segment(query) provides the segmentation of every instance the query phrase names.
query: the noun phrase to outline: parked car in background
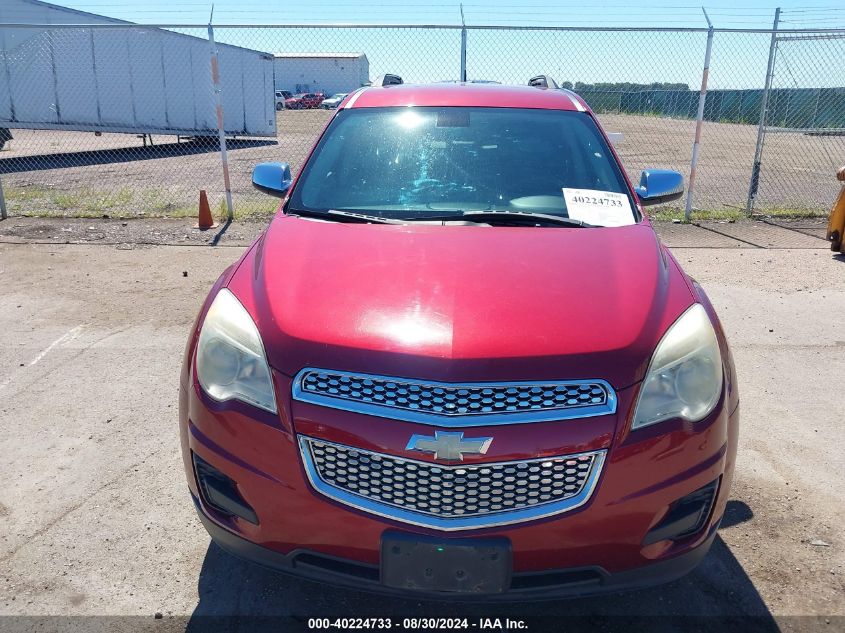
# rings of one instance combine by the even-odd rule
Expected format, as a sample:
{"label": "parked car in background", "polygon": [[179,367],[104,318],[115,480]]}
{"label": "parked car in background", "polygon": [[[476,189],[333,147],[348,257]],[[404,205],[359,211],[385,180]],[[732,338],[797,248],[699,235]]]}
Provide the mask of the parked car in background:
{"label": "parked car in background", "polygon": [[322,102],[324,98],[321,93],[299,93],[285,100],[285,107],[292,109],[318,108]]}
{"label": "parked car in background", "polygon": [[275,93],[275,109],[278,111],[285,109],[286,100],[290,99],[294,95],[290,91],[278,90]]}
{"label": "parked car in background", "polygon": [[0,128],[0,150],[2,150],[6,142],[13,139],[12,134],[8,128]]}
{"label": "parked car in background", "polygon": [[325,109],[336,109],[343,100],[347,95],[349,93],[338,93],[322,101],[321,107]]}

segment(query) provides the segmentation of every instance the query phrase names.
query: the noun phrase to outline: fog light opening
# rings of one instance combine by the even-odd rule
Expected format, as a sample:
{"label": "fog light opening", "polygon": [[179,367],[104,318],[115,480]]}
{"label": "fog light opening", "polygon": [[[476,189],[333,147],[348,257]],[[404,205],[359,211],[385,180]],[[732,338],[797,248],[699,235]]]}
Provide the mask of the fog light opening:
{"label": "fog light opening", "polygon": [[666,515],[655,527],[650,530],[643,541],[643,545],[650,545],[665,540],[678,541],[698,533],[704,526],[709,518],[719,485],[720,477],[716,480],[673,502]]}
{"label": "fog light opening", "polygon": [[236,482],[194,453],[192,453],[193,463],[201,498],[205,505],[224,515],[241,518],[255,525],[259,523],[258,518],[254,510],[243,498],[238,491]]}

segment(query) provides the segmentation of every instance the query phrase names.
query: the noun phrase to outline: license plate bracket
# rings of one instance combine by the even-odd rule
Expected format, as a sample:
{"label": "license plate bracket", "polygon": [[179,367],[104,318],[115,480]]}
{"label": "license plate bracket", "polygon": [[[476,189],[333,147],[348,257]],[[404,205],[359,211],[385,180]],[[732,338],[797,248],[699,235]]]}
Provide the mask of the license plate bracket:
{"label": "license plate bracket", "polygon": [[382,583],[387,587],[410,590],[437,592],[482,594],[501,593],[509,589],[512,572],[512,549],[509,539],[499,537],[489,538],[443,538],[397,532],[385,532],[382,537],[380,570]]}

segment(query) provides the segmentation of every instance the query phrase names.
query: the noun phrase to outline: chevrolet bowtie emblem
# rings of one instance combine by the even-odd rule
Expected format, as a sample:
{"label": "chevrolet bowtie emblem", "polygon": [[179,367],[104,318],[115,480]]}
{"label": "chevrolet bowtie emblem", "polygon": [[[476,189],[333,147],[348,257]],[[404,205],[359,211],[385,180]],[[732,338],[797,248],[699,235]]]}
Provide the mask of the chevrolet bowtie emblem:
{"label": "chevrolet bowtie emblem", "polygon": [[451,461],[463,461],[463,454],[485,454],[489,448],[493,438],[489,437],[464,438],[462,432],[447,432],[435,431],[434,437],[423,435],[412,435],[405,449],[434,454],[435,459]]}

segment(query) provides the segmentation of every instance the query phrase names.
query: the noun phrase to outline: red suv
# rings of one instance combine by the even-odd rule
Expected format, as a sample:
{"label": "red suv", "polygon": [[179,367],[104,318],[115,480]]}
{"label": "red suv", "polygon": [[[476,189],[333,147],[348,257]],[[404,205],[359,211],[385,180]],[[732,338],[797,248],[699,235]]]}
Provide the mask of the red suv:
{"label": "red suv", "polygon": [[299,93],[285,100],[285,108],[290,109],[319,108],[324,98],[323,93]]}
{"label": "red suv", "polygon": [[455,598],[522,599],[613,591],[667,581],[687,573],[707,554],[724,511],[733,473],[739,422],[737,380],[726,338],[706,294],[659,241],[642,206],[679,198],[684,184],[678,173],[649,169],[633,187],[597,119],[579,96],[566,90],[477,84],[366,87],[346,97],[295,180],[286,163],[261,164],[253,172],[254,186],[284,201],[266,231],[217,281],[203,306],[185,352],[180,391],[181,438],[189,488],[202,522],[219,546],[248,559],[317,580],[398,594]]}

